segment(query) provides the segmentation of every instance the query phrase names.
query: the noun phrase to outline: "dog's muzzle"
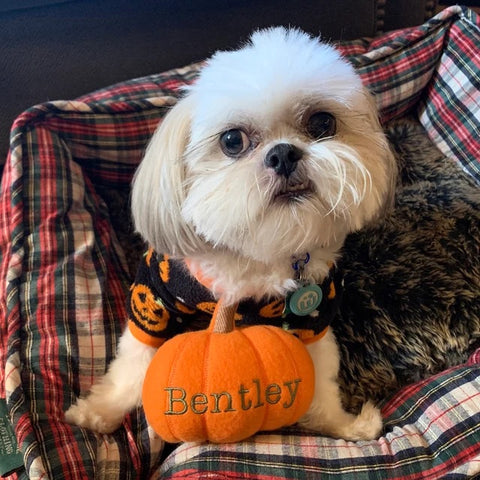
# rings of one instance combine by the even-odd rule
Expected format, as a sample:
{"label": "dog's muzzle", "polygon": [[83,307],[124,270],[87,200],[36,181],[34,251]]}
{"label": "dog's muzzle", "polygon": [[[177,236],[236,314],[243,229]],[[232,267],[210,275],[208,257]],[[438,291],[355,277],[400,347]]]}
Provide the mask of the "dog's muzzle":
{"label": "dog's muzzle", "polygon": [[291,174],[295,171],[298,161],[303,157],[303,151],[294,145],[286,143],[281,143],[276,145],[270,150],[267,153],[264,162],[265,166],[274,170],[276,174],[283,176],[288,179]]}

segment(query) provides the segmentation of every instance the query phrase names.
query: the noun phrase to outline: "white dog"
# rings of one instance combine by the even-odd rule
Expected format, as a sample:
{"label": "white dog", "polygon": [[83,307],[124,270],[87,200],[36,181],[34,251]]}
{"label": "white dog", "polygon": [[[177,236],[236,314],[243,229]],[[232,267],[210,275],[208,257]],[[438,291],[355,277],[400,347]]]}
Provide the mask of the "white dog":
{"label": "white dog", "polygon": [[[304,288],[322,284],[332,268],[346,235],[378,217],[390,197],[395,176],[394,160],[378,120],[374,102],[349,64],[331,47],[298,30],[275,28],[256,32],[244,47],[236,51],[216,53],[203,69],[197,81],[166,117],[153,137],[134,180],[132,198],[132,207],[135,226],[154,251],[166,254],[180,262],[188,258],[188,275],[208,277],[210,294],[229,303],[284,298]],[[104,377],[94,386],[88,396],[77,401],[66,413],[67,421],[101,432],[111,432],[120,425],[125,414],[140,404],[143,379],[156,347],[141,342],[128,327],[120,340],[117,356]],[[333,333],[329,328],[323,338],[307,345],[315,366],[315,395],[310,409],[300,423],[323,434],[351,440],[372,439],[379,435],[382,425],[380,411],[368,402],[357,416],[347,412],[342,407],[338,385],[339,353]],[[318,316],[318,309],[306,315],[311,321]]]}

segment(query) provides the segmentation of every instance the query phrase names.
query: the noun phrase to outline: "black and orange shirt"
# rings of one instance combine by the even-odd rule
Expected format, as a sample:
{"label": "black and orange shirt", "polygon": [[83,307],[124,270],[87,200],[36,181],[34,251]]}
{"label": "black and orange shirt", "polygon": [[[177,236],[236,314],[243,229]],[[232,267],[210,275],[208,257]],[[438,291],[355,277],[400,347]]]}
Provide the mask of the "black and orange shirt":
{"label": "black and orange shirt", "polygon": [[[192,275],[183,261],[171,259],[166,255],[156,253],[153,249],[149,249],[144,255],[140,263],[134,284],[131,286],[127,301],[128,324],[131,332],[139,341],[157,348],[168,339],[180,333],[207,328],[209,324],[216,305],[216,300],[211,292]],[[285,310],[285,298],[269,299],[259,302],[247,298],[239,304],[235,317],[237,327],[259,324],[266,324],[280,327],[297,336],[306,343],[316,340],[323,335],[337,311],[342,291],[342,280],[333,266],[327,278],[319,286],[323,293],[323,300],[312,315],[299,316]]]}

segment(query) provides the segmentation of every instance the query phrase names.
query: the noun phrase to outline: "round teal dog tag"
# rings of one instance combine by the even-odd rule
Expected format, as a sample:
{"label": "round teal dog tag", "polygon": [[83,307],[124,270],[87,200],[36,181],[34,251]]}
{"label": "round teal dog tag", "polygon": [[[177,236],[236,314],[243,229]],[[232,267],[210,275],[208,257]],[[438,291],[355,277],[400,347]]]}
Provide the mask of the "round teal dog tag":
{"label": "round teal dog tag", "polygon": [[296,315],[301,316],[306,316],[313,312],[320,304],[323,297],[323,293],[320,287],[314,283],[300,288],[291,294],[287,301],[289,310]]}

